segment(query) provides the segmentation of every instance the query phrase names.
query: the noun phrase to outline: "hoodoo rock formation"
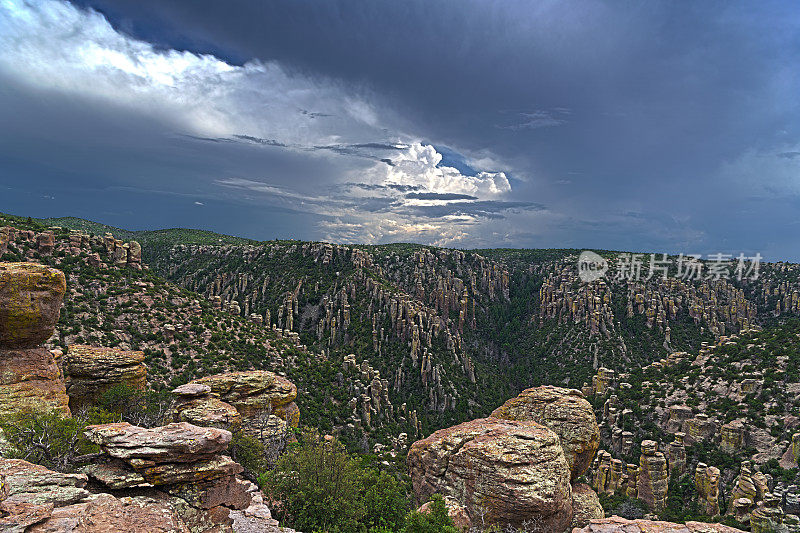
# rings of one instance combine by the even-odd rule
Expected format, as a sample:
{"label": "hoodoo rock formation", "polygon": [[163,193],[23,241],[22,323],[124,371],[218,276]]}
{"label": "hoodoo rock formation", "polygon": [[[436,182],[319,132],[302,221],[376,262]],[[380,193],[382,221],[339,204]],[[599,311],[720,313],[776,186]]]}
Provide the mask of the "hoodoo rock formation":
{"label": "hoodoo rock formation", "polygon": [[48,412],[54,411],[70,415],[63,377],[52,352],[40,345],[52,335],[59,316],[60,308],[66,285],[64,273],[41,265],[27,263],[0,263],[0,415],[10,415],[28,411]]}
{"label": "hoodoo rock formation", "polygon": [[293,427],[297,427],[299,423],[299,409],[294,401],[297,396],[297,387],[287,379],[268,371],[246,371],[222,374],[206,377],[195,380],[190,383],[208,385],[212,393],[225,402],[233,406],[242,416],[243,420],[252,420],[262,416],[266,413],[277,416]]}
{"label": "hoodoo rock formation", "polygon": [[33,263],[0,263],[0,349],[9,349],[32,348],[39,346],[51,337],[59,317],[61,304],[66,288],[66,279],[61,271]]}

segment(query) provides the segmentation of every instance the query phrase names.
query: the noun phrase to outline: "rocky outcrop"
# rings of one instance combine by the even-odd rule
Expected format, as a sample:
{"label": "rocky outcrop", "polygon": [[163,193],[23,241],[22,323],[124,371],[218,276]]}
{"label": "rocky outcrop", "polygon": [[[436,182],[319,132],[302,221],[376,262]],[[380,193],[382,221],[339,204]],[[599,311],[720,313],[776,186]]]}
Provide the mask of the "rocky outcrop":
{"label": "rocky outcrop", "polygon": [[666,459],[662,453],[658,451],[658,444],[653,441],[647,440],[642,442],[639,470],[639,477],[637,485],[638,498],[644,501],[650,509],[657,512],[665,509],[668,484],[668,472]]}
{"label": "rocky outcrop", "polygon": [[278,527],[277,521],[273,520],[256,487],[249,483],[245,492],[250,495],[250,505],[243,510],[229,511],[223,505],[209,510],[196,507],[185,500],[148,485],[133,491],[126,491],[117,496],[107,492],[97,492],[95,486],[90,492],[91,481],[83,474],[61,474],[22,460],[0,459],[0,530],[11,532],[42,533],[103,533],[123,531],[137,533],[294,533]]}
{"label": "rocky outcrop", "polygon": [[66,290],[65,276],[61,271],[33,263],[0,263],[0,350],[11,349],[33,348],[39,346],[52,336],[58,318],[63,297]]}
{"label": "rocky outcrop", "polygon": [[675,475],[679,476],[686,472],[686,450],[684,442],[685,433],[677,432],[674,439],[670,444],[668,450],[668,470],[670,476]]}
{"label": "rocky outcrop", "polygon": [[4,417],[32,411],[43,413],[54,411],[68,417],[70,413],[63,377],[52,353],[44,347],[8,350],[0,350],[0,416]]}
{"label": "rocky outcrop", "polygon": [[[753,507],[764,499],[765,495],[768,491],[768,481],[765,475],[760,472],[753,472],[751,463],[745,460],[741,465],[739,476],[735,480],[733,488],[728,499],[730,503],[727,514],[734,515],[742,515],[751,511]],[[750,502],[748,507],[744,502],[736,503],[742,499],[746,499]]]}
{"label": "rocky outcrop", "polygon": [[494,411],[491,416],[503,419],[537,422],[551,429],[559,436],[560,442],[571,471],[571,476],[573,480],[582,475],[587,471],[598,448],[600,435],[599,428],[591,405],[579,390],[548,386],[527,389],[515,398],[510,399],[502,406]]}
{"label": "rocky outcrop", "polygon": [[215,455],[227,449],[232,437],[230,432],[214,428],[202,428],[186,423],[174,423],[158,428],[146,429],[123,422],[117,423],[88,426],[84,432],[87,439],[100,446],[103,451],[111,457],[120,459],[137,469],[150,468],[162,463],[185,463],[212,459]]}
{"label": "rocky outcrop", "polygon": [[216,395],[219,399],[233,406],[241,415],[244,422],[251,421],[272,414],[287,422],[290,426],[297,427],[299,423],[299,409],[294,401],[297,396],[297,388],[293,383],[283,377],[268,371],[243,371],[209,376],[192,381],[191,384],[204,384],[209,386],[212,394]]}
{"label": "rocky outcrop", "polygon": [[720,450],[729,454],[735,454],[744,448],[746,440],[746,432],[743,420],[735,420],[720,426]]}
{"label": "rocky outcrop", "polygon": [[144,362],[144,353],[140,351],[126,351],[113,348],[104,348],[81,345],[73,345],[68,348],[64,361],[64,370],[67,390],[70,400],[70,408],[74,411],[83,407],[92,405],[107,391],[116,386],[123,385],[135,390],[145,390],[147,372]]}
{"label": "rocky outcrop", "polygon": [[[750,515],[750,525],[752,533],[787,533],[797,531],[798,528],[794,527],[790,530],[785,522],[788,517],[781,507],[781,498],[770,493],[766,493],[763,502]],[[794,522],[793,526],[798,526],[796,516],[790,515],[792,518],[788,521]]]}
{"label": "rocky outcrop", "polygon": [[58,319],[61,303],[66,287],[64,273],[44,266],[28,263],[0,263],[0,416],[8,416],[30,411],[45,412],[55,411],[68,416],[70,412],[63,377],[52,352],[39,345],[45,341],[53,334],[55,324]]}
{"label": "rocky outcrop", "polygon": [[572,520],[572,499],[570,481],[570,470],[557,436],[553,431],[537,423],[486,418],[475,420],[437,431],[427,438],[414,443],[407,454],[414,495],[419,503],[427,501],[434,492],[454,499],[465,508],[473,522],[519,527],[529,520],[536,520],[545,531],[561,532],[565,530]]}
{"label": "rocky outcrop", "polygon": [[[106,424],[86,427],[85,435],[88,440],[99,445],[106,458],[87,467],[83,471],[95,482],[108,491],[132,489],[146,490],[148,496],[156,493],[171,497],[193,513],[213,522],[218,531],[230,531],[229,527],[235,519],[241,523],[264,528],[277,526],[256,487],[238,476],[244,469],[227,455],[221,455],[227,448],[233,435],[228,431],[216,428],[204,428],[182,422],[151,429],[140,428],[126,423]],[[232,510],[238,511],[234,517],[229,516]]]}
{"label": "rocky outcrop", "polygon": [[695,472],[694,480],[700,506],[704,514],[713,517],[720,515],[719,498],[720,469],[702,463],[698,463]]}
{"label": "rocky outcrop", "polygon": [[614,516],[609,518],[594,520],[586,527],[573,529],[572,533],[746,533],[739,529],[723,525],[698,522],[688,522],[684,524],[678,524],[666,522],[646,520],[630,520]]}
{"label": "rocky outcrop", "polygon": [[570,527],[577,528],[583,527],[589,524],[591,520],[604,518],[605,514],[596,492],[588,485],[584,483],[572,484],[572,498],[573,518]]}
{"label": "rocky outcrop", "polygon": [[299,422],[299,410],[294,402],[297,392],[295,385],[284,378],[267,371],[253,371],[231,373],[205,377],[177,388],[173,392],[174,397],[173,420],[189,422],[201,426],[217,427],[234,431],[238,430],[259,440],[265,446],[265,453],[268,461],[275,461],[283,451],[290,436],[289,425],[296,427]]}

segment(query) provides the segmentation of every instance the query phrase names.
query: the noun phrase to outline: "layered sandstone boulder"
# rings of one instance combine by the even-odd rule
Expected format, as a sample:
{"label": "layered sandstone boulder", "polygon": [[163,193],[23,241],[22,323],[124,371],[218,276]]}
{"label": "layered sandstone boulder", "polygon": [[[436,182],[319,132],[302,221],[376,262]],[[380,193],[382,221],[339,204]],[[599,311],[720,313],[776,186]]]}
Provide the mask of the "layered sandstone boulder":
{"label": "layered sandstone boulder", "polygon": [[230,432],[214,428],[204,428],[185,423],[173,423],[162,427],[147,429],[122,422],[116,423],[88,426],[84,432],[86,439],[100,446],[108,456],[123,460],[136,469],[152,467],[161,463],[175,463],[196,462],[211,459],[216,455],[227,449],[232,437]]}
{"label": "layered sandstone boulder", "polygon": [[[93,482],[111,492],[123,490],[126,495],[132,489],[138,494],[161,499],[172,507],[162,513],[177,513],[176,517],[194,516],[201,524],[175,531],[231,531],[230,527],[236,520],[241,526],[241,531],[277,532],[277,521],[273,520],[256,486],[238,476],[244,468],[226,455],[222,455],[232,438],[231,433],[223,429],[198,427],[184,422],[148,429],[124,423],[106,424],[87,427],[84,433],[87,439],[99,445],[106,457],[83,470]],[[207,525],[213,525],[214,529],[202,529]]]}
{"label": "layered sandstone boulder", "polygon": [[189,383],[175,389],[171,392],[175,398],[173,405],[173,421],[178,422],[185,422],[204,427],[216,427],[221,429],[232,430],[238,429],[242,423],[242,416],[233,406],[212,395],[210,386],[203,384],[195,384]]}
{"label": "layered sandstone boulder", "polygon": [[62,374],[51,352],[44,347],[7,350],[0,350],[0,416],[5,417],[28,412],[57,412],[64,416],[70,416],[69,403]]}
{"label": "layered sandstone boulder", "polygon": [[188,383],[172,391],[174,398],[172,416],[175,421],[185,421],[199,426],[220,428],[243,433],[260,441],[265,447],[265,455],[268,461],[274,461],[282,454],[290,437],[289,427],[299,424],[299,410],[294,402],[298,390],[291,382],[270,372],[255,371],[251,372],[240,372],[210,376]]}
{"label": "layered sandstone boulder", "polygon": [[121,385],[137,390],[144,390],[146,385],[147,371],[144,361],[144,353],[140,351],[126,351],[113,348],[105,348],[80,345],[70,345],[64,360],[64,369],[67,392],[70,399],[70,408],[74,411],[82,407],[93,405],[108,390]]}
{"label": "layered sandstone boulder", "polygon": [[571,471],[571,476],[573,480],[582,475],[587,471],[598,449],[600,433],[598,425],[591,405],[579,390],[548,386],[542,386],[527,389],[515,398],[511,399],[492,413],[493,417],[502,419],[537,422],[553,430],[558,436]]}
{"label": "layered sandstone boulder", "polygon": [[60,309],[66,288],[66,281],[63,272],[42,265],[31,263],[0,263],[0,350],[9,349],[35,348],[51,337],[59,317]]}
{"label": "layered sandstone boulder", "polygon": [[[87,490],[87,477],[82,474],[61,474],[22,460],[0,458],[0,530],[11,532],[42,533],[103,533],[124,531],[134,533],[292,533],[278,527],[277,521],[271,519],[270,514],[255,486],[248,484],[245,494],[251,494],[249,506],[242,510],[231,510],[223,505],[208,509],[197,507],[181,497],[176,497],[156,488],[142,488],[116,496],[105,492],[91,492]],[[246,521],[238,529],[235,524],[236,518]]]}
{"label": "layered sandstone boulder", "polygon": [[39,345],[51,336],[58,318],[63,295],[66,289],[64,274],[58,270],[30,263],[0,263],[0,417],[35,411],[40,412],[56,411],[66,416],[70,415],[63,377],[52,352]]}
{"label": "layered sandstone boulder", "polygon": [[594,520],[587,526],[573,529],[571,533],[745,533],[744,531],[731,527],[719,524],[696,522],[688,522],[684,524],[677,524],[668,522],[645,520],[630,520],[614,516],[609,518]]}
{"label": "layered sandstone boulder", "polygon": [[572,498],[570,482],[570,470],[556,433],[537,422],[504,420],[490,417],[475,420],[437,431],[427,438],[413,443],[407,455],[414,493],[419,504],[426,501],[435,493],[450,497],[463,506],[474,523],[479,516],[491,525],[521,527],[527,520],[536,520],[545,531],[563,532],[572,521]]}
{"label": "layered sandstone boulder", "polygon": [[297,396],[297,387],[290,381],[283,377],[268,371],[243,371],[209,376],[192,381],[191,383],[208,385],[214,395],[224,402],[233,406],[241,415],[244,421],[253,420],[271,414],[276,416],[285,421],[292,427],[297,427],[299,423],[299,409],[294,401]]}

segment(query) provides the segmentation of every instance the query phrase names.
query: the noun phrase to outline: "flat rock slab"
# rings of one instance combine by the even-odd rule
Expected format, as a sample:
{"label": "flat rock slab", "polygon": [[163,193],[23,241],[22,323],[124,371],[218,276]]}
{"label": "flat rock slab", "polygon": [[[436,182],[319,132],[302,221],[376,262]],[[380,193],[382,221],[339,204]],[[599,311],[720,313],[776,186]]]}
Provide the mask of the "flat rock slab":
{"label": "flat rock slab", "polygon": [[146,429],[123,422],[89,426],[85,429],[84,434],[89,441],[99,445],[109,456],[123,460],[136,469],[141,469],[154,466],[160,463],[189,463],[212,459],[214,455],[227,449],[232,437],[231,432],[221,429],[195,426],[186,422],[172,423],[161,427]]}
{"label": "flat rock slab", "polygon": [[608,518],[594,520],[588,525],[582,528],[574,528],[571,533],[746,533],[741,530],[731,527],[719,524],[695,522],[688,522],[684,524],[677,524],[668,522],[644,520],[629,520],[616,516]]}

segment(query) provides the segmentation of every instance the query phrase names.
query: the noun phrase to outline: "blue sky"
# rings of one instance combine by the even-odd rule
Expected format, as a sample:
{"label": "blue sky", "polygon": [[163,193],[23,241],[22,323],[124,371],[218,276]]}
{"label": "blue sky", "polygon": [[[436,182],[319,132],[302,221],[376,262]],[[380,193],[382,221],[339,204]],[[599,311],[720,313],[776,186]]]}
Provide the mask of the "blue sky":
{"label": "blue sky", "polygon": [[797,2],[673,1],[407,1],[401,2],[141,0],[0,0],[0,211],[37,216],[76,215],[132,229],[189,226],[263,239],[291,238],[370,243],[408,241],[458,247],[572,247],[696,253],[759,253],[771,259],[800,260],[800,11]]}

